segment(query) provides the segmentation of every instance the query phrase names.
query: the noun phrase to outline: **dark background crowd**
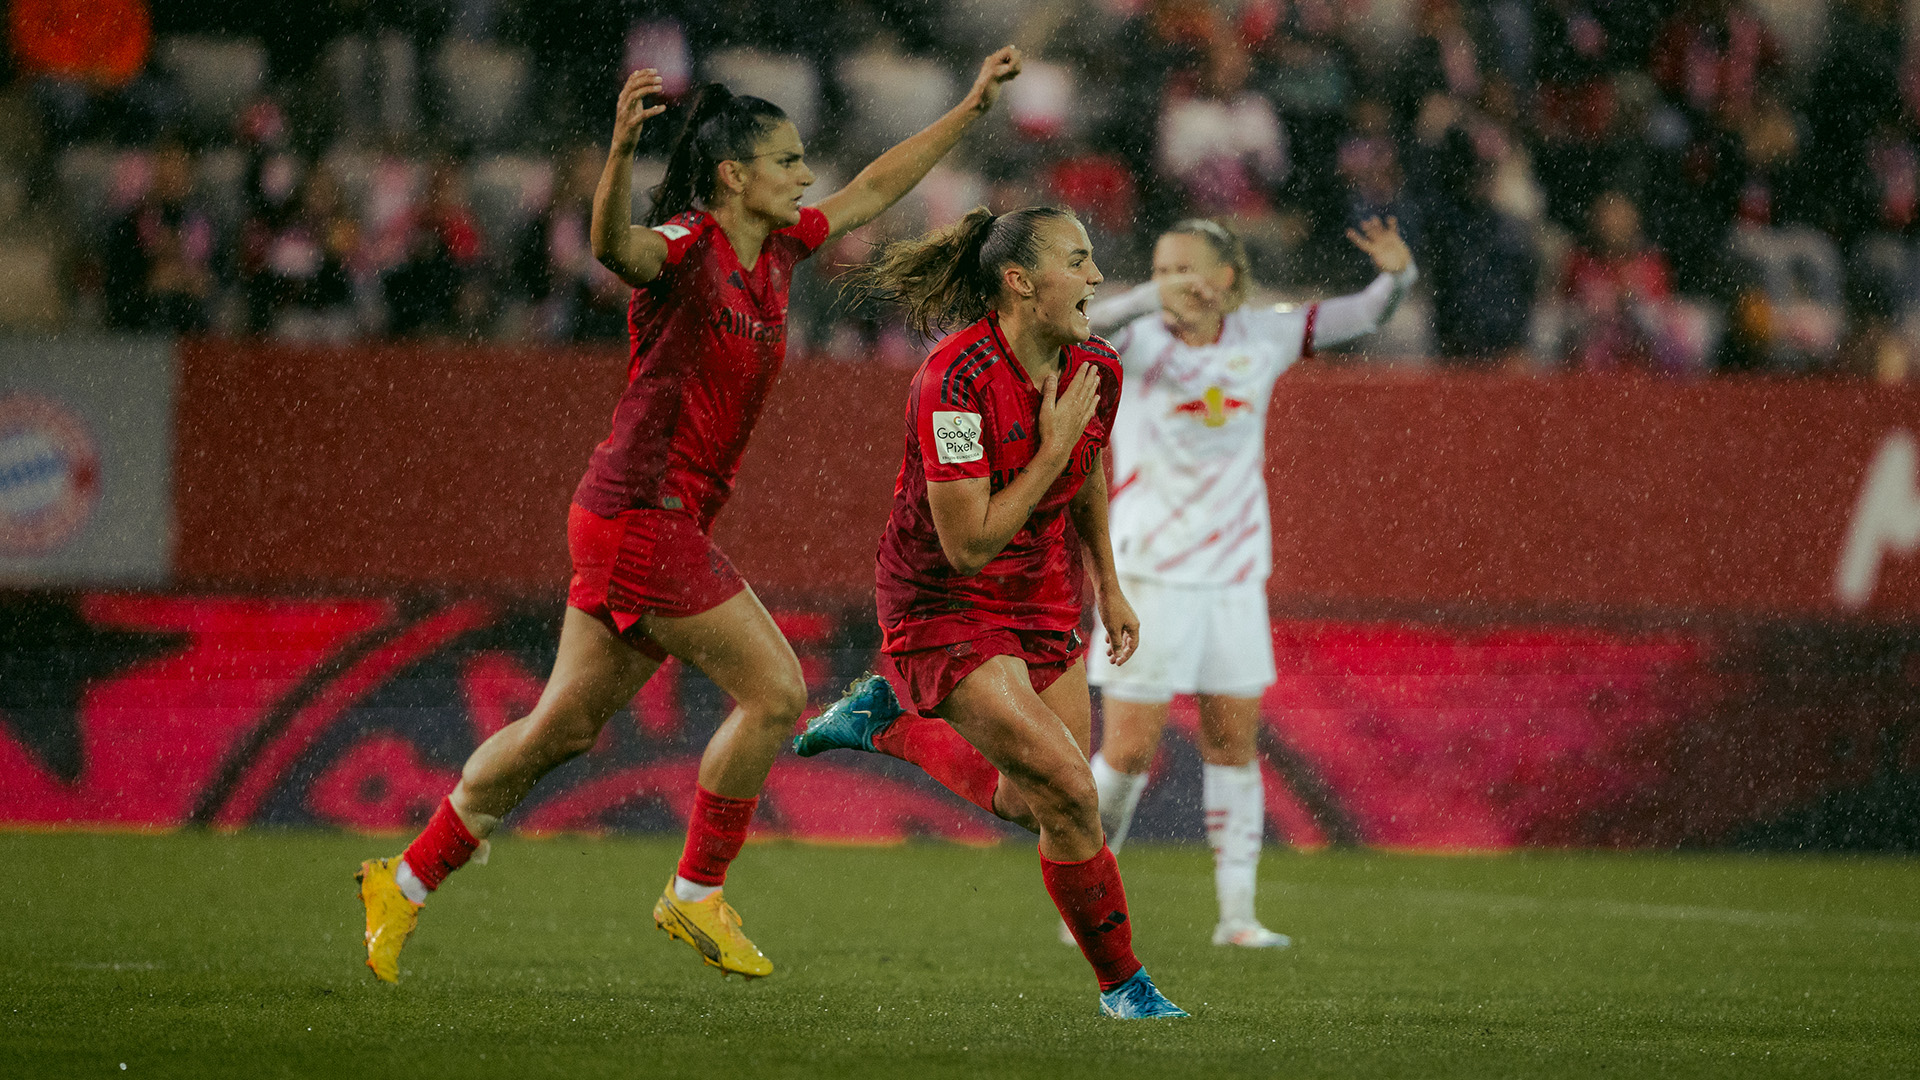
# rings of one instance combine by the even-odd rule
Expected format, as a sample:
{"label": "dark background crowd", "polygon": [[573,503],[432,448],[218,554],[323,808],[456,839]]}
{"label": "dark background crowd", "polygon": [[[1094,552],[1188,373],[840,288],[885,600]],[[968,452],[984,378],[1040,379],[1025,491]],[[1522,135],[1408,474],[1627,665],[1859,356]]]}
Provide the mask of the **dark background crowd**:
{"label": "dark background crowd", "polygon": [[[974,205],[1068,204],[1086,221],[1111,282],[1141,280],[1158,229],[1193,213],[1229,220],[1247,238],[1263,288],[1287,296],[1320,295],[1364,284],[1370,267],[1342,235],[1369,215],[1396,216],[1425,272],[1419,293],[1368,351],[1437,364],[1531,370],[1826,373],[1904,380],[1920,351],[1920,79],[1907,7],[1897,0],[866,0],[815,5],[781,0],[306,0],[13,0],[0,117],[0,323],[33,328],[102,327],[341,343],[376,336],[571,341],[621,338],[626,291],[590,258],[585,230],[616,89],[628,69],[659,67],[675,96],[710,77],[781,103],[802,130],[825,191],[957,101],[982,55],[1011,40],[1029,57],[1003,108],[893,213],[840,245],[794,286],[794,350],[911,363],[918,347],[892,313],[847,302],[826,271],[865,257],[875,241],[945,223]],[[672,123],[654,123],[642,148],[636,188],[658,175]]]}

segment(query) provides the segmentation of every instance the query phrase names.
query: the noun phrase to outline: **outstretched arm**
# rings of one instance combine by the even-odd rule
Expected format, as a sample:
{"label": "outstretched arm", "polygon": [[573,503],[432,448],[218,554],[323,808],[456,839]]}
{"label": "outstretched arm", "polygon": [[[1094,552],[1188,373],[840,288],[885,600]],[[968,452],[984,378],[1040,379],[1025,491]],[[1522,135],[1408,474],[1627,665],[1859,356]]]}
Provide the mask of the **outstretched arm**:
{"label": "outstretched arm", "polygon": [[655,69],[641,69],[630,75],[618,98],[615,129],[608,158],[593,200],[589,239],[595,258],[626,283],[637,288],[657,278],[668,256],[668,247],[662,236],[651,229],[631,224],[631,193],[632,161],[644,121],[664,112],[665,104],[646,106],[645,97],[663,92],[664,81]]}
{"label": "outstretched arm", "polygon": [[1002,85],[1019,74],[1021,59],[1019,49],[1008,45],[985,59],[973,87],[962,101],[937,121],[884,152],[841,189],[821,201],[817,207],[827,216],[831,237],[838,237],[872,220],[910,191],[955,144],[966,130],[997,101]]}
{"label": "outstretched arm", "polygon": [[1123,293],[1099,299],[1087,307],[1087,316],[1093,330],[1098,333],[1107,334],[1141,316],[1159,310],[1161,303],[1159,282],[1150,280]]}
{"label": "outstretched arm", "polygon": [[1320,302],[1314,326],[1313,345],[1317,348],[1341,344],[1377,330],[1387,321],[1418,277],[1410,251],[1398,231],[1396,219],[1389,218],[1384,226],[1377,218],[1364,222],[1358,230],[1348,229],[1348,239],[1372,258],[1380,274],[1367,288],[1357,293]]}

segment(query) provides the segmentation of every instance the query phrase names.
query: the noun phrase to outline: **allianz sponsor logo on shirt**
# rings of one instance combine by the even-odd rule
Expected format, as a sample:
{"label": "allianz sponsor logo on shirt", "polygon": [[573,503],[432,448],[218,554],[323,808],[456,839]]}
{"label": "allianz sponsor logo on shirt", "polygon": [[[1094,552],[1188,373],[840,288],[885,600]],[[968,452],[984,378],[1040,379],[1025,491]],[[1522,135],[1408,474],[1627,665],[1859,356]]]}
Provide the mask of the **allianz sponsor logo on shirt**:
{"label": "allianz sponsor logo on shirt", "polygon": [[937,410],[931,413],[932,429],[938,461],[943,464],[967,463],[980,460],[984,455],[984,447],[981,437],[981,413]]}
{"label": "allianz sponsor logo on shirt", "polygon": [[35,395],[16,393],[0,398],[0,555],[17,556],[39,555],[54,551],[77,535],[90,517],[99,497],[100,457],[94,440],[80,419],[57,402]]}
{"label": "allianz sponsor logo on shirt", "polygon": [[776,345],[783,343],[785,331],[784,323],[767,324],[743,311],[732,308],[721,307],[713,310],[710,321],[721,332],[746,339],[757,344]]}

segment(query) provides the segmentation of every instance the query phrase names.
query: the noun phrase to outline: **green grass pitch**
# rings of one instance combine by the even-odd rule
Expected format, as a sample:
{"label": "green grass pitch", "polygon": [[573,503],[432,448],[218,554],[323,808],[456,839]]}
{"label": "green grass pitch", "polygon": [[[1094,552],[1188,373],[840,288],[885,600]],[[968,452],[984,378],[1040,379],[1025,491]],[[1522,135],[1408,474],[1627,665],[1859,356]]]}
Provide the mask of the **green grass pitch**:
{"label": "green grass pitch", "polygon": [[1262,916],[1299,939],[1293,950],[1252,954],[1211,948],[1212,882],[1205,850],[1142,847],[1123,856],[1141,958],[1191,1021],[1118,1023],[1098,1017],[1091,976],[1076,952],[1059,944],[1030,846],[973,849],[931,844],[869,849],[755,843],[735,863],[729,893],[778,972],[766,981],[725,980],[651,926],[649,906],[670,873],[678,845],[669,840],[503,839],[488,866],[465,869],[432,901],[404,957],[401,986],[375,985],[362,965],[361,916],[349,875],[360,858],[394,850],[394,840],[269,831],[235,836],[0,834],[0,1076],[358,1077],[995,1077],[1891,1077],[1920,1075],[1920,860],[1568,854],[1444,858],[1370,853],[1268,854],[1262,865]]}

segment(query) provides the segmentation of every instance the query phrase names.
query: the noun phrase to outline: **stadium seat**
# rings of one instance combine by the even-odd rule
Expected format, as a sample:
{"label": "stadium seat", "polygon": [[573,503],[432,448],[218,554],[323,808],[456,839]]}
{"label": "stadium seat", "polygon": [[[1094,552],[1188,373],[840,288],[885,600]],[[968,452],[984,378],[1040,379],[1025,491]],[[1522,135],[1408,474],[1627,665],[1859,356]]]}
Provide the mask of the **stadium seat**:
{"label": "stadium seat", "polygon": [[264,86],[266,71],[266,51],[255,39],[178,36],[164,39],[156,50],[161,67],[179,83],[191,123],[202,135],[216,136],[228,134],[238,113]]}

